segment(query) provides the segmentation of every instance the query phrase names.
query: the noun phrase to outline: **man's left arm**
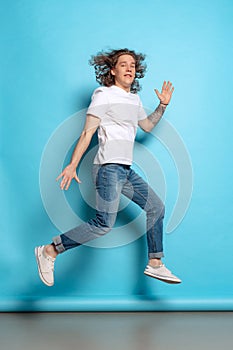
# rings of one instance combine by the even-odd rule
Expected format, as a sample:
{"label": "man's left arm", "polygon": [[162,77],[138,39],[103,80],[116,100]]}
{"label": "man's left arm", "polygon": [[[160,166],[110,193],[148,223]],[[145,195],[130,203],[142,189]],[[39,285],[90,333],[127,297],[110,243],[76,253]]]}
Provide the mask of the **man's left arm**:
{"label": "man's left arm", "polygon": [[160,103],[153,113],[151,113],[148,117],[144,119],[139,121],[139,125],[144,131],[149,132],[156,126],[162,117],[166,109],[166,108],[170,101],[173,93],[174,89],[171,82],[167,81],[169,82],[164,81],[161,93],[156,89],[155,88],[155,92],[160,101]]}

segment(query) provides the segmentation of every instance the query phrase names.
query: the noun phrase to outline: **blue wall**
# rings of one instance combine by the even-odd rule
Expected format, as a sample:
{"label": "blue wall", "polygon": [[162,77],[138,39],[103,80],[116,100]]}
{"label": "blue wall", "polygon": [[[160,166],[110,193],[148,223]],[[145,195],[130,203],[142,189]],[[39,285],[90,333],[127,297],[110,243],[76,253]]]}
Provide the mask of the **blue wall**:
{"label": "blue wall", "polygon": [[[0,15],[1,37],[1,203],[0,306],[0,311],[31,310],[158,310],[233,309],[232,248],[233,244],[232,163],[232,43],[232,1],[146,1],[141,3],[134,1],[91,0],[45,1],[16,0],[2,2]],[[56,264],[56,285],[50,289],[40,283],[34,258],[34,246],[49,242],[52,236],[81,220],[86,220],[93,212],[92,203],[93,189],[90,185],[88,160],[92,153],[85,157],[80,169],[81,185],[73,184],[66,195],[59,191],[54,179],[71,154],[74,140],[78,138],[92,91],[96,86],[93,68],[88,65],[89,57],[102,49],[128,47],[147,54],[148,72],[142,82],[143,88],[140,95],[145,106],[151,111],[158,102],[153,90],[161,86],[164,79],[170,79],[175,86],[174,98],[166,113],[166,120],[162,121],[154,133],[146,138],[139,132],[135,152],[136,167],[160,193],[166,203],[167,213],[165,223],[165,240],[166,265],[184,280],[180,286],[167,285],[142,275],[147,260],[145,235],[145,218],[135,206],[123,201],[122,208],[113,236],[95,246],[91,244],[71,251],[58,258]],[[171,225],[170,221],[180,193],[185,204]],[[165,139],[167,134],[183,143],[181,153]],[[74,119],[77,130],[68,127]],[[62,214],[65,204],[69,214]]]}

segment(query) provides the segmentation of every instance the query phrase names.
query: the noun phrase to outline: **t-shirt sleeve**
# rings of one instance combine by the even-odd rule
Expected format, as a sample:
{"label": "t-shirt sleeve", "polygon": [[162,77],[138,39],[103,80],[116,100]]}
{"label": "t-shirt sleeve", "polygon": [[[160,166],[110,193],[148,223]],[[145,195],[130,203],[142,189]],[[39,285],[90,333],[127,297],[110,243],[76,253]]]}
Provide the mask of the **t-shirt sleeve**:
{"label": "t-shirt sleeve", "polygon": [[138,121],[142,120],[148,117],[147,116],[147,115],[142,104],[140,97],[138,97],[139,99],[139,104],[138,117]]}
{"label": "t-shirt sleeve", "polygon": [[97,88],[93,93],[91,102],[87,110],[87,114],[89,114],[97,117],[101,119],[103,118],[107,111],[109,106],[109,104],[106,91],[102,88]]}

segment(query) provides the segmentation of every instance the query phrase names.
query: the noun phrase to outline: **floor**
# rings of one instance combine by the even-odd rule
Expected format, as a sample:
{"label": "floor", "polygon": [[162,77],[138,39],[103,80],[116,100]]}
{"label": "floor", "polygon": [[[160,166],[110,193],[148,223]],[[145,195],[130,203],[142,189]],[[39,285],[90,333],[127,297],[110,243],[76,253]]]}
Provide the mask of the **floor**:
{"label": "floor", "polygon": [[153,312],[145,313],[140,313],[0,313],[0,349],[3,350],[64,350],[74,349],[87,350],[143,350],[170,350],[184,350],[210,350],[229,350],[233,348],[233,312]]}

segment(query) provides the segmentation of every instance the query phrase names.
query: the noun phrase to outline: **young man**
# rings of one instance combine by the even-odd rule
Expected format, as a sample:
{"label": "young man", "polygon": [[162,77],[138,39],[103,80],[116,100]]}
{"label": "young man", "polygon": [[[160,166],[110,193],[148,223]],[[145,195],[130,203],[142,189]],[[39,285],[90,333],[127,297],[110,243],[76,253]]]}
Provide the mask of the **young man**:
{"label": "young man", "polygon": [[147,116],[137,93],[139,89],[138,79],[143,78],[146,66],[143,62],[146,56],[127,49],[102,52],[92,58],[90,63],[94,65],[97,81],[102,85],[94,91],[91,103],[87,111],[85,126],[73,153],[70,163],[56,179],[61,179],[60,188],[67,191],[73,178],[80,184],[76,169],[83,155],[87,149],[94,134],[98,128],[99,149],[94,160],[93,174],[96,191],[96,216],[85,223],[63,234],[53,238],[53,243],[45,246],[36,247],[35,252],[40,278],[47,285],[51,287],[54,283],[54,263],[58,254],[101,236],[109,232],[115,223],[121,194],[125,195],[137,204],[146,212],[147,222],[148,264],[144,272],[147,275],[169,283],[178,283],[182,281],[170,272],[161,261],[163,255],[163,229],[164,207],[163,203],[147,183],[131,169],[134,140],[138,125],[146,132],[150,132],[160,120],[172,96],[174,89],[170,82],[164,82],[161,93],[157,89],[155,91],[160,101],[159,105],[153,113]]}

